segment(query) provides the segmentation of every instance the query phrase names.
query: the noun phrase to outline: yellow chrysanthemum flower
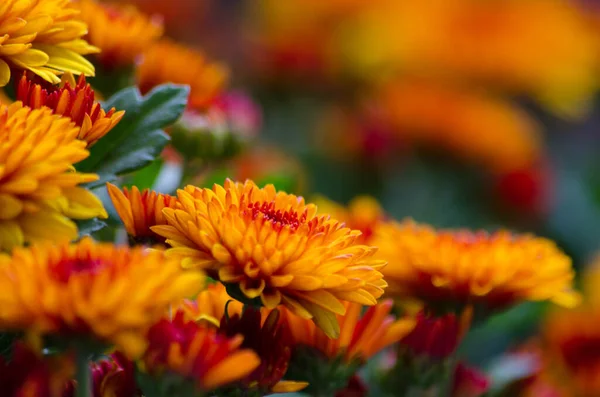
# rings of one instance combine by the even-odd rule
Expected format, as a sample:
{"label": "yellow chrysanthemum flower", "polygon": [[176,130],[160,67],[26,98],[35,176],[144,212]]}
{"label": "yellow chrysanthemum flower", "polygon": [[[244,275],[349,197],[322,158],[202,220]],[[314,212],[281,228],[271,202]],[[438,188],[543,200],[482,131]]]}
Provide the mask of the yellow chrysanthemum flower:
{"label": "yellow chrysanthemum flower", "polygon": [[165,313],[169,306],[197,292],[202,284],[203,277],[200,273],[183,271],[178,262],[164,258],[164,252],[139,248],[118,247],[111,244],[98,244],[86,237],[80,243],[55,245],[48,243],[14,250],[11,258],[0,258],[0,329],[22,331],[36,335],[52,335],[65,338],[70,341],[76,338],[90,338],[113,345],[134,359],[142,354],[147,344],[146,333]]}
{"label": "yellow chrysanthemum flower", "polygon": [[360,230],[362,234],[359,239],[364,244],[370,243],[370,240],[377,225],[385,219],[385,213],[375,198],[368,196],[359,196],[351,200],[347,207],[346,207],[322,197],[318,197],[313,201],[317,206],[321,214],[329,214],[334,218],[346,223],[346,226],[352,229]]}
{"label": "yellow chrysanthemum flower", "polygon": [[129,236],[135,241],[139,243],[164,243],[164,238],[153,232],[150,228],[152,226],[168,224],[162,210],[165,208],[176,208],[177,199],[171,196],[154,192],[147,189],[142,192],[135,186],[130,189],[124,188],[122,190],[114,185],[107,183],[107,187],[108,193],[117,212],[122,221]]}
{"label": "yellow chrysanthemum flower", "polygon": [[70,219],[87,219],[107,216],[101,202],[89,191],[77,185],[96,180],[98,175],[78,173],[73,170],[73,165],[89,156],[85,142],[77,140],[79,130],[68,118],[52,115],[52,111],[46,108],[33,110],[17,102],[9,106],[0,105],[0,250],[5,250],[31,242],[46,240],[76,239],[78,232],[77,225]]}
{"label": "yellow chrysanthemum flower", "polygon": [[522,301],[536,301],[549,300],[560,305],[570,307],[578,304],[581,296],[572,289],[574,274],[570,259],[552,241],[530,235],[514,235],[506,231],[500,231],[490,234],[483,231],[473,232],[466,230],[436,230],[409,220],[402,223],[392,222],[380,225],[372,243],[380,248],[375,256],[390,262],[383,272],[390,287],[390,295],[418,299],[432,304],[451,307],[475,304],[477,309],[494,310],[501,309]]}
{"label": "yellow chrysanthemum flower", "polygon": [[191,89],[189,100],[189,107],[201,109],[207,107],[214,98],[222,91],[228,80],[228,70],[224,65],[211,62],[200,52],[168,40],[163,39],[148,48],[144,53],[136,71],[138,84],[142,93],[149,91],[155,86],[166,83],[172,83],[189,85]]}
{"label": "yellow chrysanthemum flower", "polygon": [[312,318],[328,335],[334,337],[340,333],[335,314],[345,314],[345,308],[340,299],[373,306],[386,285],[379,270],[386,261],[373,259],[374,247],[355,244],[360,232],[351,230],[328,216],[317,216],[316,206],[304,202],[303,198],[277,191],[271,184],[259,189],[252,181],[237,183],[227,180],[224,186],[215,185],[212,189],[202,189],[191,186],[177,192],[181,209],[163,209],[168,225],[151,227],[153,231],[166,238],[167,244],[171,245],[168,254],[182,259],[182,265],[187,268],[204,268],[213,276],[231,287],[234,294],[239,292],[241,299],[256,299],[269,309],[282,304],[304,319]]}
{"label": "yellow chrysanthemum flower", "polygon": [[163,27],[161,18],[153,17],[151,18],[139,12],[133,5],[101,4],[93,0],[81,0],[74,3],[81,12],[80,18],[88,25],[89,32],[86,38],[92,45],[100,48],[101,52],[98,56],[101,63],[106,67],[116,67],[133,65],[137,57],[156,40],[163,35]]}
{"label": "yellow chrysanthemum flower", "polygon": [[97,48],[90,45],[82,38],[87,32],[87,25],[77,18],[79,13],[74,7],[70,0],[3,0],[0,6],[0,87],[4,86],[9,82],[11,74],[11,68],[28,70],[48,81],[55,84],[60,82],[58,75],[67,71],[77,74],[94,76],[94,66],[81,55],[98,52]]}
{"label": "yellow chrysanthemum flower", "polygon": [[391,300],[385,300],[371,307],[362,315],[362,305],[354,303],[345,303],[346,315],[337,315],[341,330],[339,339],[332,339],[328,337],[311,322],[301,318],[284,309],[281,310],[284,323],[290,332],[294,345],[311,347],[321,352],[332,361],[341,355],[346,363],[350,363],[356,359],[364,362],[385,348],[399,341],[411,332],[415,325],[415,318],[404,318],[396,319],[391,313],[393,304]]}

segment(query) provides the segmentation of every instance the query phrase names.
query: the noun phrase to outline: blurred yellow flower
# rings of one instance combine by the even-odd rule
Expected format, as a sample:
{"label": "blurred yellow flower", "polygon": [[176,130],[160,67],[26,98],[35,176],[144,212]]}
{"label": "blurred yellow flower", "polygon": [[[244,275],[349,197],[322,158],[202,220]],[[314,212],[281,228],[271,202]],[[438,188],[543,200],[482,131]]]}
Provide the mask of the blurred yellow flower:
{"label": "blurred yellow flower", "polygon": [[283,320],[290,332],[294,345],[311,347],[318,350],[332,360],[342,355],[345,362],[349,363],[355,360],[366,361],[383,349],[396,343],[409,334],[415,326],[415,320],[411,318],[404,318],[396,319],[391,313],[393,304],[391,300],[385,300],[371,307],[362,315],[362,305],[354,303],[345,303],[346,314],[337,316],[341,331],[338,339],[332,339],[326,335],[311,322],[297,316],[285,309],[281,309]]}
{"label": "blurred yellow flower", "polygon": [[369,244],[374,231],[378,224],[385,219],[385,213],[375,198],[368,196],[358,196],[349,202],[348,206],[346,207],[322,197],[317,197],[312,202],[317,206],[319,213],[331,215],[335,219],[344,222],[346,227],[361,231],[362,235],[358,239],[363,244]]}
{"label": "blurred yellow flower", "polygon": [[33,110],[17,102],[9,106],[0,105],[0,250],[5,250],[28,243],[43,240],[75,239],[78,234],[77,225],[70,219],[89,219],[95,217],[108,217],[101,202],[89,191],[77,185],[96,180],[98,175],[78,173],[73,170],[74,164],[88,157],[85,142],[77,140],[78,130],[69,119],[54,115],[50,109],[45,108]]}
{"label": "blurred yellow flower", "polygon": [[386,285],[378,269],[385,265],[385,260],[372,260],[376,248],[355,244],[360,232],[345,228],[337,221],[326,216],[318,216],[314,205],[305,203],[303,198],[276,191],[272,184],[260,188],[250,181],[238,183],[227,180],[224,186],[214,185],[213,189],[202,189],[191,186],[177,192],[181,209],[163,209],[168,225],[151,227],[153,231],[166,238],[171,247],[166,254],[182,259],[182,265],[187,268],[201,268],[230,287],[229,291],[238,300],[257,300],[271,310],[282,303],[300,317],[314,320],[330,337],[339,335],[339,327],[335,314],[345,314],[345,308],[340,299],[373,306]]}
{"label": "blurred yellow flower", "polygon": [[356,71],[365,76],[380,76],[382,70],[414,73],[498,88],[510,93],[533,95],[542,103],[561,114],[578,115],[598,88],[596,38],[584,15],[575,3],[563,0],[484,1],[474,0],[434,0],[425,2],[382,0],[365,12],[339,35],[341,51]]}
{"label": "blurred yellow flower", "polygon": [[80,18],[88,25],[89,30],[86,39],[93,45],[100,48],[101,52],[98,57],[103,66],[107,68],[115,68],[133,65],[139,55],[163,34],[163,27],[161,17],[149,17],[138,11],[136,7],[129,5],[99,3],[94,0],[80,0],[73,3],[81,12]]}
{"label": "blurred yellow flower", "polygon": [[11,68],[29,70],[44,79],[55,84],[60,82],[59,75],[67,71],[77,74],[94,76],[94,66],[81,55],[98,52],[97,48],[90,45],[82,38],[87,32],[87,27],[84,22],[78,19],[78,12],[70,0],[3,0],[0,6],[0,87],[4,86],[9,82],[11,74]]}
{"label": "blurred yellow flower", "polygon": [[473,232],[466,230],[440,230],[408,220],[402,223],[392,222],[382,225],[377,229],[373,244],[379,247],[376,257],[390,262],[382,271],[388,284],[390,296],[416,298],[429,304],[456,309],[474,303],[476,311],[482,308],[485,313],[506,308],[519,302],[549,300],[561,306],[572,307],[580,303],[580,295],[573,290],[572,284],[575,274],[571,261],[552,241],[530,235],[515,235],[503,230],[490,234],[483,231]]}
{"label": "blurred yellow flower", "polygon": [[[86,142],[89,148],[119,123],[124,115],[125,111],[118,111],[113,107],[107,113],[95,99],[95,94],[90,85],[86,83],[85,76],[81,75],[77,83],[70,83],[64,77],[60,88],[50,85],[35,84],[24,75],[21,79],[17,88],[17,99],[26,106],[36,109],[43,107],[50,108],[56,114],[68,117],[80,128],[78,138]],[[67,76],[72,77],[67,73],[63,77]]]}
{"label": "blurred yellow flower", "polygon": [[131,358],[136,358],[143,353],[147,345],[146,334],[151,326],[162,317],[170,305],[197,292],[202,286],[203,277],[200,273],[183,271],[177,261],[166,259],[163,252],[138,248],[117,247],[111,244],[96,244],[89,237],[76,244],[42,244],[14,250],[11,258],[0,258],[0,329],[30,333],[36,335],[52,335],[70,342],[77,338],[88,338],[117,347]]}
{"label": "blurred yellow flower", "polygon": [[137,81],[142,93],[148,92],[155,86],[166,83],[185,84],[191,87],[189,102],[190,107],[198,109],[206,108],[216,96],[222,92],[228,80],[228,69],[220,63],[214,63],[208,60],[203,53],[168,40],[164,39],[148,47],[143,54],[141,60],[136,69]]}
{"label": "blurred yellow flower", "polygon": [[137,243],[164,243],[165,239],[150,230],[151,226],[167,224],[163,209],[166,208],[176,208],[177,199],[169,195],[157,193],[148,189],[141,192],[135,185],[131,189],[123,188],[122,190],[112,184],[107,183],[107,188],[109,196],[129,236]]}
{"label": "blurred yellow flower", "polygon": [[401,139],[416,143],[421,143],[445,149],[455,156],[486,166],[493,171],[500,172],[529,166],[541,157],[543,144],[540,128],[525,112],[509,102],[477,91],[454,87],[422,79],[404,79],[383,86],[378,94],[378,101],[390,123],[395,127],[394,131]]}

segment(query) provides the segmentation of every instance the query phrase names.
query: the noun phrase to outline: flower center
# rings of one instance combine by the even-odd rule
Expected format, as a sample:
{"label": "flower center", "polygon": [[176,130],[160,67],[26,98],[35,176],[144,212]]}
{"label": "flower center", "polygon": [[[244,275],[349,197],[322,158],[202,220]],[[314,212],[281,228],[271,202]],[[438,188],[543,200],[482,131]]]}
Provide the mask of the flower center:
{"label": "flower center", "polygon": [[259,214],[262,214],[263,218],[269,221],[279,227],[288,226],[295,231],[300,225],[302,223],[306,222],[307,214],[305,213],[299,216],[297,212],[292,210],[283,211],[275,209],[275,202],[268,202],[260,203],[251,203],[247,206],[252,212],[252,219],[256,219]]}
{"label": "flower center", "polygon": [[67,283],[72,275],[83,273],[96,274],[106,265],[101,259],[66,259],[54,264],[53,273],[57,279],[61,282]]}

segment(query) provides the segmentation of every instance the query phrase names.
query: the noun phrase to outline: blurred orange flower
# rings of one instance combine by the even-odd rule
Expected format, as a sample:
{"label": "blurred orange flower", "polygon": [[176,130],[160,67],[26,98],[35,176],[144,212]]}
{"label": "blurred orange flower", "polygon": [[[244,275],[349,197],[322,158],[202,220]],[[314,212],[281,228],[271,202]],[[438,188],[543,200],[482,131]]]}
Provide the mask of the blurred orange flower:
{"label": "blurred orange flower", "polygon": [[385,215],[383,210],[375,198],[368,196],[358,196],[350,201],[347,207],[341,205],[329,200],[324,197],[316,197],[313,201],[321,214],[328,214],[337,219],[345,223],[346,227],[356,230],[360,230],[362,234],[359,238],[360,243],[365,244],[369,244],[375,230],[379,223],[385,219]]}
{"label": "blurred orange flower", "polygon": [[212,62],[201,52],[165,39],[157,42],[146,49],[136,70],[137,81],[142,93],[148,92],[155,86],[166,83],[185,84],[191,87],[189,102],[189,107],[201,110],[209,106],[214,99],[222,92],[228,81],[228,70],[224,65]]}
{"label": "blurred orange flower", "polygon": [[340,37],[343,41],[342,50],[354,66],[354,70],[366,76],[381,76],[381,70],[392,70],[431,76],[444,80],[448,79],[477,84],[484,84],[514,93],[533,95],[542,103],[561,114],[575,115],[585,108],[584,104],[590,100],[598,85],[596,39],[583,14],[573,2],[561,0],[489,1],[467,0],[435,0],[424,2],[382,0],[368,11],[360,14],[360,18]]}
{"label": "blurred orange flower", "polygon": [[73,2],[80,11],[80,17],[88,26],[87,40],[93,45],[100,48],[101,52],[98,57],[102,65],[107,68],[113,68],[133,65],[137,57],[149,46],[163,34],[162,19],[156,16],[149,17],[141,13],[133,5],[124,5],[113,3],[100,3],[93,0],[79,0]]}
{"label": "blurred orange flower", "polygon": [[528,166],[540,158],[542,150],[542,140],[539,126],[526,113],[510,102],[471,90],[453,87],[421,79],[405,79],[383,86],[378,95],[378,99],[390,123],[395,127],[394,131],[401,139],[445,149],[455,156],[486,166],[493,171],[507,171]]}

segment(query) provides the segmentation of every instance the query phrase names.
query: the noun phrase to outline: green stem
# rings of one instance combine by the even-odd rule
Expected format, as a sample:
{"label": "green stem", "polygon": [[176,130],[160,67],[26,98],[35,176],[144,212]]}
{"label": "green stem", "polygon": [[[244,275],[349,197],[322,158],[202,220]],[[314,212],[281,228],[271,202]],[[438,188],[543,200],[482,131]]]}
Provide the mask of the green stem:
{"label": "green stem", "polygon": [[77,383],[76,388],[76,397],[92,397],[92,380],[91,373],[89,365],[90,360],[90,356],[83,350],[77,350],[76,355],[76,375],[75,379]]}

